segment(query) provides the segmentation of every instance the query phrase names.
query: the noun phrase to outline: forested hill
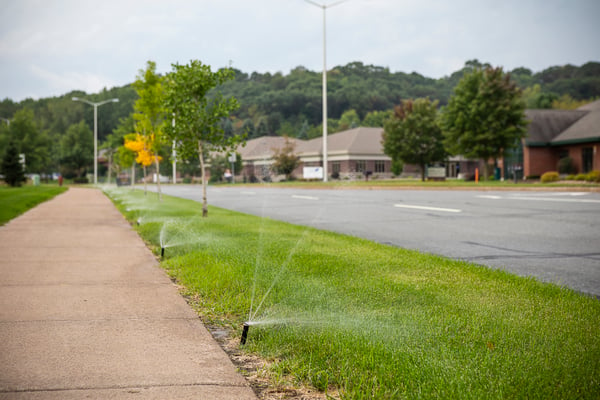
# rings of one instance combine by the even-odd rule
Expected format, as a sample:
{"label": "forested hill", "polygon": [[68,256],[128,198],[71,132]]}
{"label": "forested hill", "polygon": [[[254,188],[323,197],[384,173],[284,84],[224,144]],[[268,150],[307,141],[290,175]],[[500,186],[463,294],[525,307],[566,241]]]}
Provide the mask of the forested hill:
{"label": "forested hill", "polygon": [[[224,95],[233,95],[238,99],[241,106],[230,121],[225,121],[225,129],[235,132],[248,131],[251,137],[286,134],[291,136],[310,137],[320,134],[321,114],[321,72],[298,67],[287,74],[254,72],[250,74],[237,70],[235,79],[220,87]],[[423,97],[439,100],[441,106],[446,104],[455,86],[465,72],[482,64],[475,60],[467,61],[464,68],[442,79],[427,78],[417,73],[392,72],[388,68],[355,62],[331,69],[328,74],[328,102],[329,124],[331,132],[359,124],[372,126],[380,124],[386,110],[390,110],[403,99]],[[99,135],[101,140],[118,126],[120,120],[132,112],[136,95],[130,84],[89,95],[79,91],[58,97],[35,100],[30,99],[17,103],[7,99],[0,102],[0,118],[12,118],[16,111],[25,108],[32,110],[37,127],[51,136],[63,134],[67,128],[83,119],[89,127],[93,127],[93,108],[85,104],[71,101],[72,96],[83,97],[91,101],[99,101],[115,97],[120,99],[119,103],[110,103],[99,108]],[[552,101],[567,95],[576,100],[582,100],[600,97],[600,62],[590,62],[578,67],[570,65],[552,67],[536,73],[526,68],[517,68],[510,72],[512,77],[524,91],[529,108],[551,108]]]}

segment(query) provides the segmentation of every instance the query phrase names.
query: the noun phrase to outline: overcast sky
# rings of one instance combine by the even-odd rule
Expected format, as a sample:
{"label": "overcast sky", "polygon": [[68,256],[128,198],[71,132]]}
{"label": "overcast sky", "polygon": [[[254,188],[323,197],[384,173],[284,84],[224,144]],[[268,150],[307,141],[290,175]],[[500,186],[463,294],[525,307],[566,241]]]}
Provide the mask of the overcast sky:
{"label": "overcast sky", "polygon": [[[322,71],[322,38],[323,10],[302,0],[0,0],[0,99],[9,98],[15,101],[32,98],[59,96],[76,89],[91,93],[132,82],[147,60],[156,61],[158,72],[170,72],[172,63],[184,64],[195,58],[216,68],[230,65],[245,72],[281,72],[285,74],[300,64],[313,71]],[[554,65],[574,64],[579,66],[588,61],[600,61],[600,0],[348,0],[327,10],[327,68],[358,61],[409,73],[415,71],[427,77],[439,78],[460,69],[466,61],[475,58],[509,70],[522,65],[537,72]],[[335,0],[313,0],[318,3],[331,5]]]}

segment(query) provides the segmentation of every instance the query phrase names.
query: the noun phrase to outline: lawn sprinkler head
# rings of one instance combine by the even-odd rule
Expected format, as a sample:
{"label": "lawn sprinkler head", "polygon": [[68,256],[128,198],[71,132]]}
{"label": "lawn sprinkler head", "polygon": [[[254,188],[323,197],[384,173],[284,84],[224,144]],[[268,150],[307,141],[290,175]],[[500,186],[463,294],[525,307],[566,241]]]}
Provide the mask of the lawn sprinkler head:
{"label": "lawn sprinkler head", "polygon": [[240,343],[241,345],[245,345],[246,343],[249,327],[250,326],[246,321],[243,325],[243,329]]}
{"label": "lawn sprinkler head", "polygon": [[163,247],[161,247],[161,258],[164,258],[165,248]]}
{"label": "lawn sprinkler head", "polygon": [[141,218],[138,218],[137,221],[136,220],[138,226],[141,225]]}

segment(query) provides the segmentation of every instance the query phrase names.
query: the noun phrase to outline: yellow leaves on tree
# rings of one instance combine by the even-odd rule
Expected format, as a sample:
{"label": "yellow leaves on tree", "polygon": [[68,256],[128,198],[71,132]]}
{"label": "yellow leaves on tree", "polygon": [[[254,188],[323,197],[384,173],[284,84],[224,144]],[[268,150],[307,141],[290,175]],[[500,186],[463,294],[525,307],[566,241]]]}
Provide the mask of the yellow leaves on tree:
{"label": "yellow leaves on tree", "polygon": [[124,146],[128,149],[136,153],[136,161],[137,163],[146,167],[151,165],[153,162],[162,160],[162,157],[155,155],[151,149],[154,141],[154,135],[144,136],[137,133],[135,139],[125,139],[125,143]]}

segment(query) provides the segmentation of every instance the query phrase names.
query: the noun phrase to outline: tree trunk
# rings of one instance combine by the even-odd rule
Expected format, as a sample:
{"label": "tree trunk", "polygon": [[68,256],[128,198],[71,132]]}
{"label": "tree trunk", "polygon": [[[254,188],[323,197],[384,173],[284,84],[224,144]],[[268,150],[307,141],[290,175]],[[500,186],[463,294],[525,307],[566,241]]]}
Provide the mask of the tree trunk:
{"label": "tree trunk", "polygon": [[158,197],[159,201],[162,201],[161,189],[160,184],[160,176],[159,163],[158,156],[155,156],[155,160],[157,175],[157,183]]}
{"label": "tree trunk", "polygon": [[421,164],[420,166],[421,172],[421,179],[423,183],[425,180],[425,168],[426,168],[425,164]]}
{"label": "tree trunk", "polygon": [[202,190],[202,200],[203,198],[202,207],[202,216],[206,218],[208,214],[207,203],[207,182],[205,174],[205,168],[203,154],[203,149],[202,142],[198,140],[198,151],[200,164],[201,168]]}
{"label": "tree trunk", "polygon": [[135,184],[135,163],[133,163],[131,169],[132,169],[131,178],[131,183],[132,189]]}

